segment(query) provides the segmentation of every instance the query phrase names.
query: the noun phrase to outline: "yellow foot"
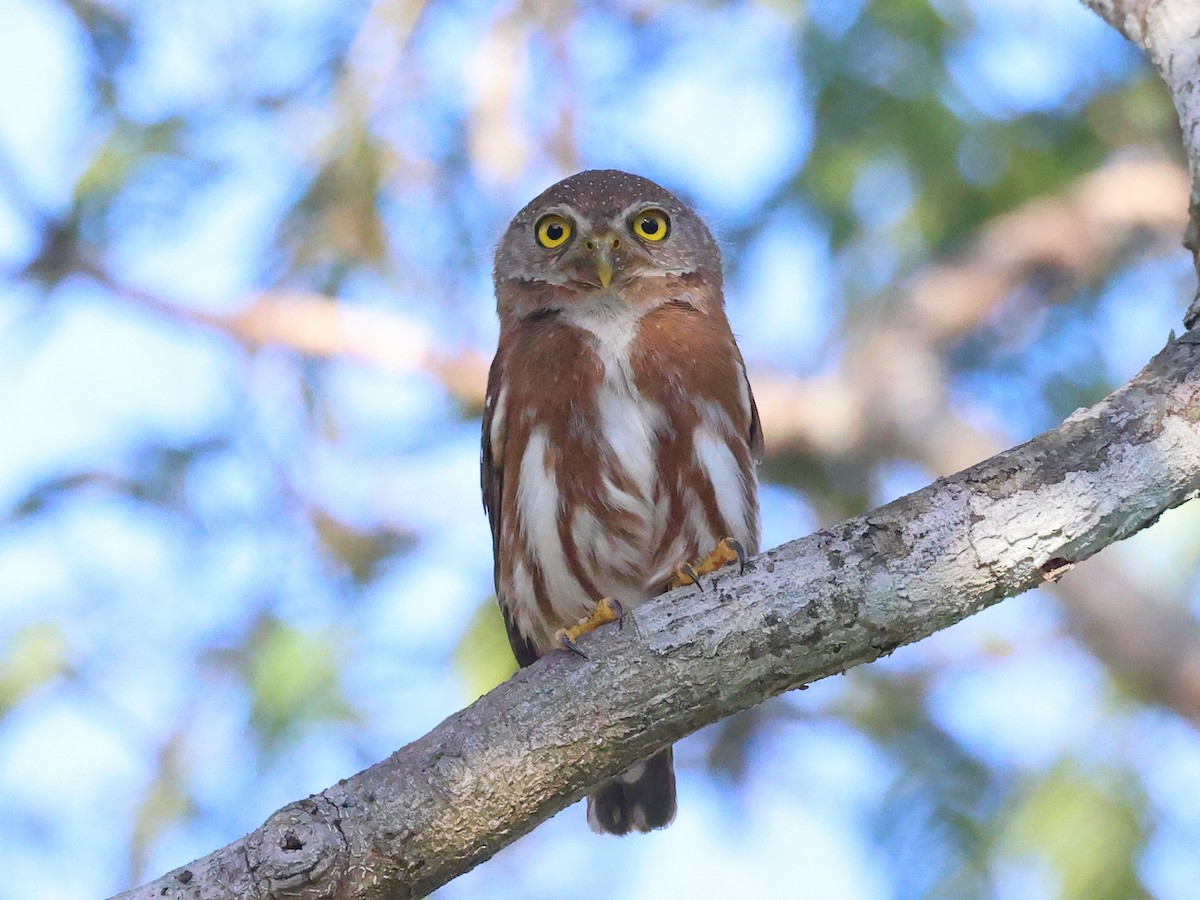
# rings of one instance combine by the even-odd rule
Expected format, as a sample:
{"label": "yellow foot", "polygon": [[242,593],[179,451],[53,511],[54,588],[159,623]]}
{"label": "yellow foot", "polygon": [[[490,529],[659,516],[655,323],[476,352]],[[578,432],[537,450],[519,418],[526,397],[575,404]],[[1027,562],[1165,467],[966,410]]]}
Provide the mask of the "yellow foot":
{"label": "yellow foot", "polygon": [[605,597],[598,601],[592,613],[569,628],[559,629],[555,634],[555,640],[562,647],[586,659],[587,658],[578,648],[575,643],[578,638],[606,624],[616,621],[621,628],[623,622],[623,610],[619,602],[611,597]]}
{"label": "yellow foot", "polygon": [[744,571],[745,551],[741,544],[730,536],[720,541],[708,555],[694,566],[687,563],[679,563],[674,568],[672,577],[668,583],[668,590],[688,584],[694,584],[703,591],[699,578],[735,561],[739,564],[739,574]]}

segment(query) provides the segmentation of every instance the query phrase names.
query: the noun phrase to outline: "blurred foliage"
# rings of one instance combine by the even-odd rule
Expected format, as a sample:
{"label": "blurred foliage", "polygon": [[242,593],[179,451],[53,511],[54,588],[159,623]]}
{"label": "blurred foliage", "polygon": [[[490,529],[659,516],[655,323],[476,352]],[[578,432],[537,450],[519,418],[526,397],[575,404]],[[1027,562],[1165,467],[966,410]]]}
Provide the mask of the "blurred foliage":
{"label": "blurred foliage", "polygon": [[40,621],[24,627],[9,636],[0,659],[0,717],[26,700],[30,695],[67,671],[67,647],[60,626],[53,621]]}
{"label": "blurred foliage", "polygon": [[262,620],[249,639],[254,651],[245,662],[244,670],[240,673],[251,694],[250,724],[263,738],[267,752],[277,743],[312,723],[351,718],[339,681],[338,657],[341,641],[331,632],[305,633],[280,621]]}
{"label": "blurred foliage", "polygon": [[1073,897],[1124,898],[1150,896],[1137,875],[1136,858],[1143,845],[1141,814],[1145,801],[1120,773],[1111,771],[1077,771],[1066,761],[1035,784],[1012,815],[1009,835],[1014,852],[1038,859],[1057,875],[1060,894]]}
{"label": "blurred foliage", "polygon": [[[920,373],[933,386],[911,402],[1008,442],[1029,437],[1123,381],[1180,317],[1187,275],[1176,233],[1121,234],[1094,272],[1038,270],[967,329],[915,346],[908,288],[931,268],[960,264],[995,218],[1028,204],[1053,203],[1089,172],[1123,157],[1181,160],[1176,121],[1161,85],[1114,35],[1054,4],[918,0],[779,2],[341,2],[186,5],[82,0],[21,0],[32,49],[72,76],[52,110],[55,134],[22,139],[39,101],[0,106],[0,260],[10,277],[0,320],[0,397],[12,426],[0,464],[0,700],[0,858],[18,885],[52,860],[75,859],[77,896],[115,890],[233,839],[275,808],[373,762],[509,676],[515,668],[491,590],[490,549],[476,491],[477,427],[425,355],[394,374],[260,344],[219,318],[264,291],[315,293],[396,313],[443,351],[491,352],[490,249],[508,218],[538,190],[578,165],[635,168],[696,199],[725,242],[731,314],[753,372],[799,379],[842,371],[850,383],[898,365],[883,387]],[[859,852],[879,878],[853,897],[1053,896],[1085,898],[1165,896],[1200,877],[1185,851],[1199,827],[1158,773],[1190,772],[1200,745],[1163,696],[1129,700],[1120,670],[1091,669],[1079,633],[1039,601],[717,725],[680,747],[683,772],[699,771],[731,818],[710,824],[709,848],[581,850],[582,820],[564,815],[444,893],[452,895],[638,894],[609,879],[684,855],[753,854],[746,837],[776,803],[825,823],[852,818],[845,859]],[[800,437],[768,458],[765,509],[769,541],[866,509],[942,474],[892,397],[852,405],[831,394],[826,411],[854,420],[837,453]],[[1048,655],[1063,691],[1057,728],[1029,725],[1027,758],[996,721],[986,741],[961,724],[964,679],[991,684],[993,713],[1056,701],[1019,688]],[[1193,566],[1197,541],[1162,523],[1170,564]],[[1196,609],[1194,577],[1180,577],[1175,604]],[[1130,581],[1150,591],[1162,583],[1124,559]],[[37,78],[43,62],[4,51]],[[84,858],[79,833],[104,835]]]}
{"label": "blurred foliage", "polygon": [[480,605],[472,617],[466,630],[457,644],[454,659],[455,667],[463,681],[465,697],[472,698],[481,696],[500,684],[513,674],[518,668],[512,654],[500,611],[494,596]]}

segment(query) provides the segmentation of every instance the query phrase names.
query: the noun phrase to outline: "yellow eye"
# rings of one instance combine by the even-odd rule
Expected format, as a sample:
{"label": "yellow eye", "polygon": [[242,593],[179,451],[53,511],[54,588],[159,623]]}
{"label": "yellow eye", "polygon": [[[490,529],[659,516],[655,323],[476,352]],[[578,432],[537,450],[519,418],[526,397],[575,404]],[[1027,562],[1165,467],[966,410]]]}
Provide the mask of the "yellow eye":
{"label": "yellow eye", "polygon": [[572,233],[572,224],[562,216],[551,214],[540,219],[536,227],[536,234],[539,244],[548,249],[554,249],[564,244],[570,237]]}
{"label": "yellow eye", "polygon": [[669,219],[666,213],[657,209],[650,209],[636,215],[633,224],[633,230],[640,238],[652,242],[662,241],[669,233]]}

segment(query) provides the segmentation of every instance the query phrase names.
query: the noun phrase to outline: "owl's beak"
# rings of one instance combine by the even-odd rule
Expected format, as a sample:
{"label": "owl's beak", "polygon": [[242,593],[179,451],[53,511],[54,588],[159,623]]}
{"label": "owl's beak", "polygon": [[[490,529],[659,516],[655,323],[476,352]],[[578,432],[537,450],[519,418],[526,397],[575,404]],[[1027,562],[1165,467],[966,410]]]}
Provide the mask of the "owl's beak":
{"label": "owl's beak", "polygon": [[597,253],[596,260],[596,271],[603,288],[607,288],[611,282],[614,271],[613,261],[611,252],[604,248]]}
{"label": "owl's beak", "polygon": [[596,273],[602,288],[606,289],[610,284],[616,269],[614,253],[621,245],[621,237],[611,232],[589,239],[585,242],[585,248],[593,256]]}

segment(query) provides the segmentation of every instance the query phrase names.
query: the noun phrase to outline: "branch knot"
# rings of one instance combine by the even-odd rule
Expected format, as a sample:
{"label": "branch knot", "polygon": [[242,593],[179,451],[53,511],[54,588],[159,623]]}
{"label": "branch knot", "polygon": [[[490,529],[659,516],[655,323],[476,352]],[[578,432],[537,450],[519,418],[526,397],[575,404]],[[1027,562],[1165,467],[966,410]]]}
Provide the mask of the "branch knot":
{"label": "branch knot", "polygon": [[348,846],[338,826],[338,811],[332,803],[318,796],[286,806],[270,817],[261,829],[253,833],[248,840],[246,851],[251,874],[264,895],[273,898],[294,898],[298,900],[331,900],[339,896],[347,866]]}

